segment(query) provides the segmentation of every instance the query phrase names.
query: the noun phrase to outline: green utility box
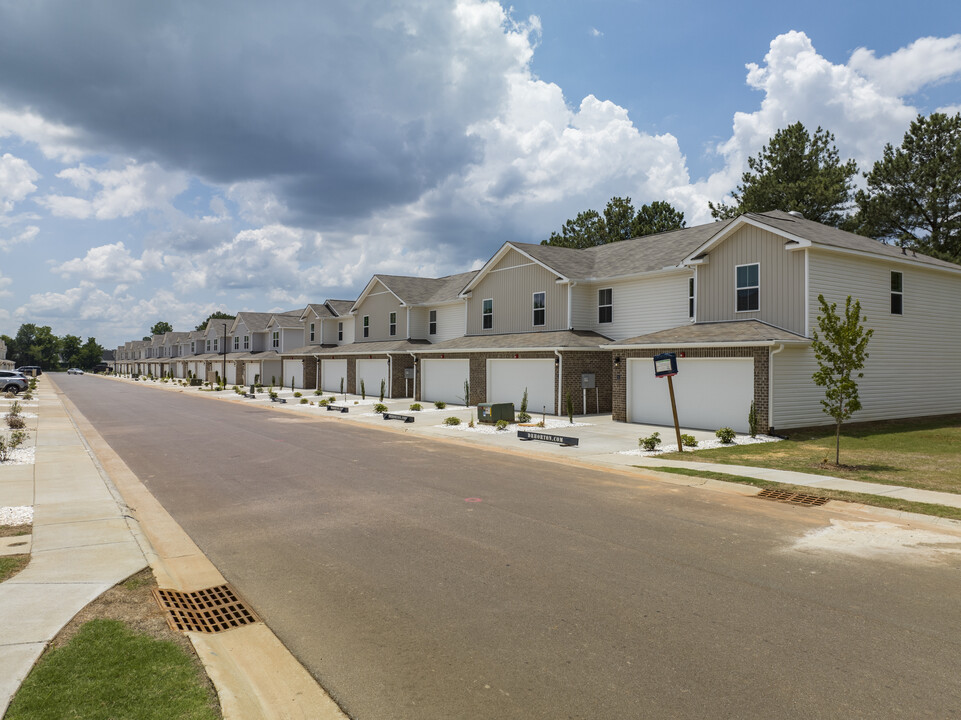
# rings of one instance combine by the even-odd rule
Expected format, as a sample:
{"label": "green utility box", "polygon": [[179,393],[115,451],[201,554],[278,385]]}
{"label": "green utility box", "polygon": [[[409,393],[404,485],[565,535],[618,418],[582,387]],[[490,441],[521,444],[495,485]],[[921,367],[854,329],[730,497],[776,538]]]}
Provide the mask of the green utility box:
{"label": "green utility box", "polygon": [[514,408],[513,403],[483,403],[478,405],[478,420],[483,423],[494,424],[500,420],[505,420],[509,422],[514,422]]}

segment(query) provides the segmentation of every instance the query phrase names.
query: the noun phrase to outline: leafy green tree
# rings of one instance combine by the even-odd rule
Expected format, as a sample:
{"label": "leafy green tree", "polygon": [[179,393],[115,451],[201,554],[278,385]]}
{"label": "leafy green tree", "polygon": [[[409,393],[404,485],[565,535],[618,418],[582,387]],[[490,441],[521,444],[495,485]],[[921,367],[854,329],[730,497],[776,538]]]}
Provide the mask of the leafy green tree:
{"label": "leafy green tree", "polygon": [[80,367],[80,356],[82,345],[81,337],[69,334],[60,338],[60,355],[62,363],[68,367]]}
{"label": "leafy green tree", "polygon": [[234,316],[221,311],[217,311],[212,313],[200,324],[194,329],[197,331],[204,331],[210,321],[216,319],[222,319],[233,320]]}
{"label": "leafy green tree", "polygon": [[92,337],[88,337],[80,351],[77,363],[80,368],[90,370],[102,361],[104,352],[104,348]]}
{"label": "leafy green tree", "polygon": [[573,219],[567,220],[559,232],[552,232],[550,238],[540,244],[574,248],[587,248],[650,234],[683,228],[685,223],[683,214],[665,201],[656,201],[637,210],[633,207],[630,197],[613,197],[606,205],[603,215],[592,209],[581,212]]}
{"label": "leafy green tree", "polygon": [[901,145],[896,149],[889,144],[884,149],[883,158],[875,163],[870,173],[866,173],[867,188],[857,192],[858,216],[858,231],[868,236],[895,241],[904,246],[961,264],[961,113],[951,116],[940,113],[934,113],[927,118],[919,115],[905,134]]}
{"label": "leafy green tree", "polygon": [[22,324],[14,340],[16,352],[15,362],[19,365],[38,365],[45,369],[58,369],[60,365],[60,340],[53,334],[52,329],[48,326],[39,327],[31,323]]}
{"label": "leafy green tree", "polygon": [[737,191],[731,194],[737,204],[731,205],[708,203],[714,219],[726,219],[750,212],[759,213],[775,210],[800,212],[805,218],[837,227],[847,226],[850,221],[848,210],[852,204],[853,177],[859,172],[854,160],[841,163],[833,134],[818,127],[812,137],[801,122],[797,122],[784,129],[778,130],[757,156],[748,158],[749,171],[744,173]]}
{"label": "leafy green tree", "polygon": [[860,302],[847,296],[843,317],[838,313],[836,303],[828,304],[822,294],[818,298],[821,310],[817,320],[818,328],[814,330],[812,346],[819,369],[811,376],[815,384],[825,388],[825,397],[821,402],[823,411],[835,420],[836,428],[836,464],[839,464],[840,433],[841,425],[862,407],[860,400],[857,380],[863,377],[862,369],[868,356],[866,349],[874,329],[865,329],[866,318],[861,317]]}
{"label": "leafy green tree", "polygon": [[169,322],[163,321],[158,321],[150,330],[151,335],[162,335],[168,332],[172,332],[173,328]]}

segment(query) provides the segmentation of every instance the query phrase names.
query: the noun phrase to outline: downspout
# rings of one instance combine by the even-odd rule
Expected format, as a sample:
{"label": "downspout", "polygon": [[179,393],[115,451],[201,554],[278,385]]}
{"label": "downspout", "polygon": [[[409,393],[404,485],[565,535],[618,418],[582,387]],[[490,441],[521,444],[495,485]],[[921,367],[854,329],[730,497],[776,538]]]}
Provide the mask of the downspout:
{"label": "downspout", "polygon": [[561,401],[563,384],[563,358],[558,349],[554,349],[555,356],[558,358],[558,372],[557,383],[558,387],[557,394],[557,410],[556,415],[558,416],[563,415],[561,411],[562,407]]}
{"label": "downspout", "polygon": [[785,347],[784,343],[780,343],[777,349],[769,352],[769,366],[768,411],[768,433],[773,426],[774,412],[773,414],[774,402],[773,382],[774,374],[774,355],[781,352]]}
{"label": "downspout", "polygon": [[[316,389],[321,389],[321,371],[322,365],[319,356],[316,354],[312,354],[313,358],[314,358],[316,363],[315,380]],[[322,334],[321,340],[323,340],[323,336]],[[323,333],[323,326],[321,330]]]}
{"label": "downspout", "polygon": [[393,382],[392,369],[392,355],[389,353],[387,353],[388,357],[388,377],[387,382],[388,398],[392,399],[392,386]]}
{"label": "downspout", "polygon": [[408,350],[408,354],[413,358],[413,366],[414,372],[412,394],[413,394],[413,398],[417,403],[420,399],[417,396],[417,356],[412,352]]}
{"label": "downspout", "polygon": [[568,309],[568,321],[567,323],[569,331],[573,329],[572,316],[572,292],[573,288],[577,283],[571,280],[568,284]]}
{"label": "downspout", "polygon": [[406,309],[406,339],[409,340],[411,339],[411,326],[410,321],[411,311],[411,307],[408,305]]}

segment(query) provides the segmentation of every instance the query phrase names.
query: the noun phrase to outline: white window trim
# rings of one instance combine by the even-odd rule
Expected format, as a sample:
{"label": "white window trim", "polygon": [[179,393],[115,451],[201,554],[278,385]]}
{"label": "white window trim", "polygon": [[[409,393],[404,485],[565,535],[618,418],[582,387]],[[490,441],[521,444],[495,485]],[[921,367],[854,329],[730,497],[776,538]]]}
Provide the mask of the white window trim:
{"label": "white window trim", "polygon": [[243,343],[243,349],[245,350],[249,350],[249,335],[244,335],[243,338],[244,338]]}
{"label": "white window trim", "polygon": [[271,340],[271,348],[280,348],[280,331],[272,331]]}
{"label": "white window trim", "polygon": [[208,340],[206,340],[206,351],[209,352],[210,352],[211,348],[211,342],[208,338]]}
{"label": "white window trim", "polygon": [[343,322],[339,320],[338,325],[338,340],[339,342],[343,341]]}
{"label": "white window trim", "polygon": [[[494,304],[493,298],[486,298],[481,301],[482,313],[482,330],[493,330]],[[485,318],[489,315],[491,321],[490,323],[490,327],[485,327]],[[485,312],[484,308],[486,302],[490,302],[490,313]]]}
{"label": "white window trim", "polygon": [[233,349],[236,351],[240,349],[240,337],[238,336],[234,336],[233,340],[234,340],[233,346],[234,345]]}
{"label": "white window trim", "polygon": [[901,291],[890,290],[890,296],[892,299],[896,295],[900,296],[901,300],[901,313],[894,313],[890,306],[891,304],[889,300],[889,314],[893,316],[904,316],[904,273],[901,271],[891,271],[889,277],[889,288],[892,280],[895,274],[899,275],[901,280],[900,284],[901,288]]}
{"label": "white window trim", "polygon": [[369,331],[370,327],[369,320],[370,315],[364,315],[362,322],[363,337],[368,339],[369,335]]}
{"label": "white window trim", "polygon": [[[598,302],[597,306],[598,310],[598,325],[603,324],[605,325],[613,323],[613,308],[614,304],[613,299],[613,287],[609,287],[607,288],[598,288]],[[611,319],[608,321],[601,321],[600,316],[600,310],[608,306],[611,310]],[[600,293],[606,291],[610,291],[611,297],[610,304],[601,304],[601,297]]]}
{"label": "white window trim", "polygon": [[[734,296],[735,304],[734,313],[749,313],[760,312],[760,262],[753,262],[751,263],[746,263],[735,266],[735,291]],[[748,290],[756,288],[758,292],[758,305],[756,309],[744,310],[738,310],[737,307],[738,303],[737,300],[738,290]],[[737,270],[741,267],[749,267],[751,266],[757,266],[758,270],[758,284],[744,287],[738,287],[737,282]]]}
{"label": "white window trim", "polygon": [[428,335],[437,335],[437,310],[429,310],[428,315]]}
{"label": "white window trim", "polygon": [[309,330],[309,342],[314,342],[315,340],[315,323],[310,323]]}
{"label": "white window trim", "polygon": [[[546,291],[536,291],[532,293],[532,327],[545,327],[547,323],[546,310]],[[536,296],[543,295],[543,308],[535,308]],[[543,312],[544,320],[543,322],[538,324],[535,317],[536,313],[539,310]]]}
{"label": "white window trim", "polygon": [[696,313],[696,282],[694,277],[688,278],[688,303],[689,319],[694,320]]}
{"label": "white window trim", "polygon": [[392,337],[396,336],[397,330],[397,312],[388,312],[388,335]]}

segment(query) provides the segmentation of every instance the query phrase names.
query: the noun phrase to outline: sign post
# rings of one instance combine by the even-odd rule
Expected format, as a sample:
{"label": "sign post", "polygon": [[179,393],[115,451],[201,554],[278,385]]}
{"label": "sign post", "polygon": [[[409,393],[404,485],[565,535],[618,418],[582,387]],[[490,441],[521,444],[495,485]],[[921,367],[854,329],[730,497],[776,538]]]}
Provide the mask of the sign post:
{"label": "sign post", "polygon": [[667,378],[671,403],[677,443],[678,452],[683,452],[683,447],[677,414],[675,397],[673,387],[672,377],[677,374],[676,354],[672,353],[662,353],[654,357],[655,372],[655,376],[659,378],[663,376]]}

